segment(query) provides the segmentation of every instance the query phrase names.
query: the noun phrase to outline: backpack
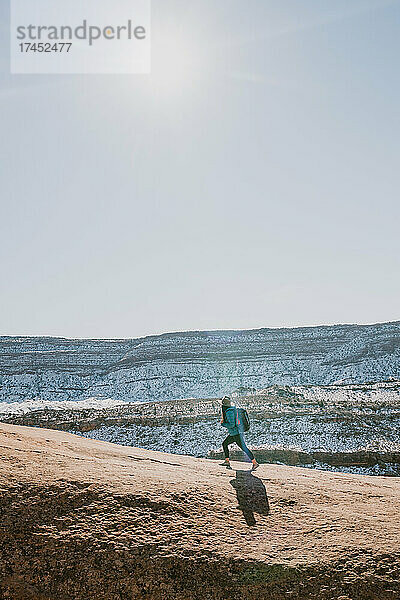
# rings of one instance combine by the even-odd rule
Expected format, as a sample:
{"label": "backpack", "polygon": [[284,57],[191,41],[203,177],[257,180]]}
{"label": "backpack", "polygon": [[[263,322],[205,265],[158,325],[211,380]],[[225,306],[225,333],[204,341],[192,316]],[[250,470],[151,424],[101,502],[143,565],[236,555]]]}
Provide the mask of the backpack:
{"label": "backpack", "polygon": [[249,430],[250,428],[250,420],[247,412],[246,409],[241,408],[237,408],[236,411],[236,424],[240,432],[245,432]]}

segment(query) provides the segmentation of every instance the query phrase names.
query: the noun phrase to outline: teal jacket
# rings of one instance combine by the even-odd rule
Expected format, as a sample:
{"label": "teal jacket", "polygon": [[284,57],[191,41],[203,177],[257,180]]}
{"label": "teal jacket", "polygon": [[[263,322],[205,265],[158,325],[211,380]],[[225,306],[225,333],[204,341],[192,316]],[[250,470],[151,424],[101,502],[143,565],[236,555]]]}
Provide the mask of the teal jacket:
{"label": "teal jacket", "polygon": [[222,425],[222,426],[227,428],[228,430],[229,435],[233,436],[238,435],[240,433],[238,428],[236,424],[236,408],[234,407],[230,407],[225,410],[224,422],[223,420]]}

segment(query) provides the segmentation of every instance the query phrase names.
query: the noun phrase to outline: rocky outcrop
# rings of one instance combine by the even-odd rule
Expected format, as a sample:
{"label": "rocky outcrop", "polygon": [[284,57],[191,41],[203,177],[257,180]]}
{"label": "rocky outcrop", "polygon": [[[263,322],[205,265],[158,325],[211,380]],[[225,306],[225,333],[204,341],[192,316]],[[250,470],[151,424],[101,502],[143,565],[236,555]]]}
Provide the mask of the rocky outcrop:
{"label": "rocky outcrop", "polygon": [[1,461],[0,466],[0,597],[6,600],[165,600],[258,600],[266,598],[273,600],[394,600],[400,597],[400,565],[399,538],[400,480],[396,478],[368,477],[330,473],[277,465],[262,465],[254,475],[245,463],[233,463],[235,470],[227,471],[215,461],[142,450],[89,440],[63,432],[0,424]]}
{"label": "rocky outcrop", "polygon": [[[327,470],[336,469],[367,475],[400,475],[400,380],[373,384],[287,387],[274,386],[236,399],[239,405],[247,409],[251,419],[251,429],[246,435],[249,444],[256,449],[258,460],[267,463],[282,463],[299,466],[316,466]],[[61,403],[51,402],[46,409],[28,410],[29,403],[6,404],[1,407],[0,420],[10,424],[59,429],[110,442],[200,457],[221,457],[221,443],[226,431],[220,426],[221,405],[220,399],[191,399],[151,402],[124,403],[109,407],[87,407],[86,402],[68,402],[68,408],[59,408]]]}
{"label": "rocky outcrop", "polygon": [[45,400],[78,400],[90,397],[145,401],[197,397],[215,397],[240,387],[261,389],[272,384],[327,384],[344,379],[353,382],[380,381],[393,377],[400,378],[400,322],[372,325],[343,325],[288,329],[265,329],[244,331],[191,332],[175,333],[130,340],[71,340],[59,338],[0,337],[0,401],[9,402],[37,398]]}

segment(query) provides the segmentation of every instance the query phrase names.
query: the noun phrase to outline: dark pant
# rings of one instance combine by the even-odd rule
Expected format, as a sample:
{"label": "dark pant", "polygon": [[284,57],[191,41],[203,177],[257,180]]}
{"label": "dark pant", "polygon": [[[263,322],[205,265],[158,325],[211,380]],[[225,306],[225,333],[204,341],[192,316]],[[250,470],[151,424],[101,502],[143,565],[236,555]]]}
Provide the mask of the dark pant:
{"label": "dark pant", "polygon": [[254,456],[250,449],[246,446],[243,434],[239,434],[237,435],[229,435],[224,441],[222,445],[223,447],[225,458],[229,458],[229,450],[228,446],[233,443],[236,443],[247,455],[253,461]]}

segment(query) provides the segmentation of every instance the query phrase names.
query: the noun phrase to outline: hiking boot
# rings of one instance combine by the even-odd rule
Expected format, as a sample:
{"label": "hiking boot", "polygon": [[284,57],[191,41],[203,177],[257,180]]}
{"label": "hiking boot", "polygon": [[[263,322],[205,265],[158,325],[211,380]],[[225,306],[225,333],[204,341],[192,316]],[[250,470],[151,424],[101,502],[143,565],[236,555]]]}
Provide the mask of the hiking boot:
{"label": "hiking boot", "polygon": [[232,466],[231,468],[230,463],[225,461],[225,462],[218,464],[221,466],[223,466],[227,468],[228,469],[232,469]]}

